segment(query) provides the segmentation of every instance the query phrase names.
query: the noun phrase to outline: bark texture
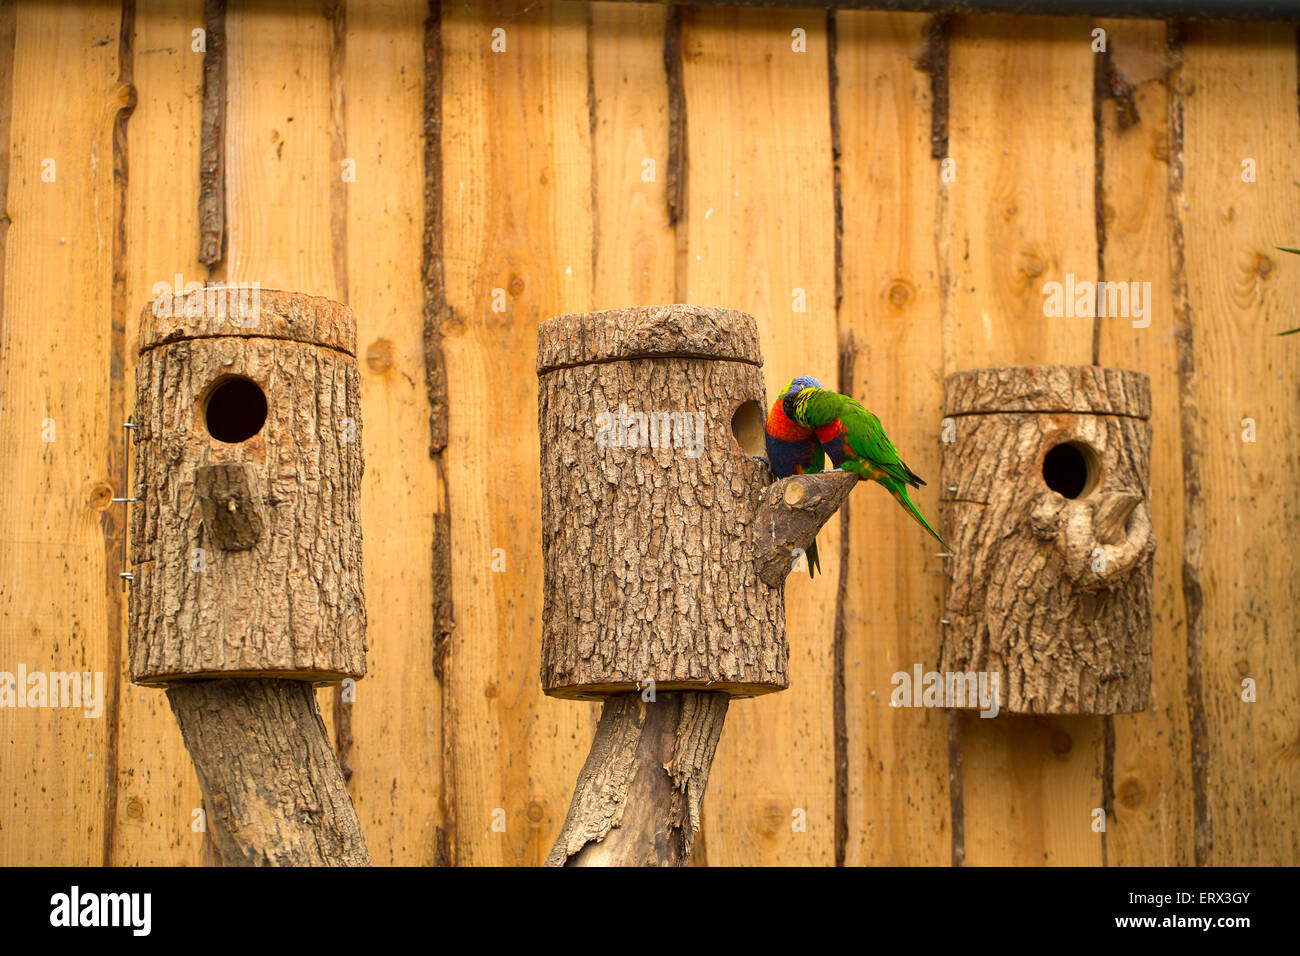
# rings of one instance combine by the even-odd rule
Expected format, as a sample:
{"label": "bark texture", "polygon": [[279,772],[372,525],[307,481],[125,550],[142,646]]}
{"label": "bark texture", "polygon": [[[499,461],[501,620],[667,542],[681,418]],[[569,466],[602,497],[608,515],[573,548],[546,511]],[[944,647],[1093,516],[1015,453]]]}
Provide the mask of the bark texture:
{"label": "bark texture", "polygon": [[724,693],[681,692],[657,695],[652,703],[636,693],[616,695],[606,699],[592,747],[580,775],[563,829],[545,863],[549,866],[681,866],[688,864],[700,821],[701,805],[731,696]]}
{"label": "bark texture", "polygon": [[797,555],[805,552],[821,528],[839,508],[861,479],[854,472],[830,471],[812,475],[794,476],[778,481],[764,492],[754,530],[754,553],[760,579],[771,587],[780,587],[797,562]]}
{"label": "bark texture", "polygon": [[368,866],[371,862],[359,822],[318,710],[312,685],[299,680],[239,680],[185,681],[168,687],[168,698],[197,771],[213,838],[225,866]]}
{"label": "bark texture", "polygon": [[750,546],[758,499],[770,479],[766,461],[752,456],[733,430],[761,415],[764,398],[755,321],[743,312],[685,306],[670,306],[557,317],[542,324],[539,336],[539,410],[545,580],[541,675],[544,690],[555,697],[588,698],[639,690],[651,679],[659,690],[718,690],[748,696],[786,688],[788,681],[782,593],[759,582]]}
{"label": "bark texture", "polygon": [[[999,673],[999,708],[1014,713],[1107,714],[1142,710],[1147,706],[1150,682],[1152,559],[1155,544],[1149,507],[1150,383],[1142,373],[1091,367],[1031,367],[976,370],[948,378],[945,410],[955,426],[954,441],[944,443],[943,522],[956,556],[947,563],[941,671]],[[1067,498],[1046,485],[1043,462],[1048,452],[1067,441],[1079,448],[1088,466],[1089,479],[1077,497]]]}
{"label": "bark texture", "polygon": [[[359,384],[354,355],[354,317],[346,307],[319,298],[262,290],[255,310],[231,308],[234,292],[223,304],[207,291],[165,302],[161,317],[146,307],[136,377],[135,496],[141,500],[132,510],[133,584],[131,592],[130,668],[133,682],[156,683],[184,678],[270,675],[326,682],[365,673],[365,619],[358,510],[362,470]],[[266,421],[253,436],[237,443],[220,442],[208,432],[206,405],[216,387],[233,376],[252,380],[266,396]]]}
{"label": "bark texture", "polygon": [[199,467],[196,472],[196,495],[198,499],[205,529],[218,547],[230,551],[247,550],[255,546],[261,537],[264,525],[261,503],[256,500],[252,490],[254,483],[245,465],[212,465]]}

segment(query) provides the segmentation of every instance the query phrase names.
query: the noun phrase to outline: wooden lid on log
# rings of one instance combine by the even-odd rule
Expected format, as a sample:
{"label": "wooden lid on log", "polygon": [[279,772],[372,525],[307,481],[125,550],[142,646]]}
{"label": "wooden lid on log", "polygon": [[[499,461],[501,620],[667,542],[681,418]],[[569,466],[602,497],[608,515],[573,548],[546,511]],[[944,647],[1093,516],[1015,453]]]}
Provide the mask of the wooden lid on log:
{"label": "wooden lid on log", "polygon": [[356,321],[354,311],[346,305],[325,298],[283,291],[214,284],[177,296],[169,292],[159,296],[142,309],[139,338],[139,353],[177,341],[218,337],[238,337],[279,339],[326,347],[356,356]]}
{"label": "wooden lid on log", "polygon": [[1151,415],[1150,379],[1144,372],[1094,366],[1010,366],[962,371],[949,376],[946,382],[944,410],[947,416],[1014,412],[1103,414],[1120,415],[1145,420]]}
{"label": "wooden lid on log", "polygon": [[538,337],[537,372],[539,376],[556,369],[602,362],[651,357],[673,357],[739,361],[758,366],[762,364],[757,325],[753,316],[739,310],[682,304],[672,304],[562,315],[545,320],[539,326]]}

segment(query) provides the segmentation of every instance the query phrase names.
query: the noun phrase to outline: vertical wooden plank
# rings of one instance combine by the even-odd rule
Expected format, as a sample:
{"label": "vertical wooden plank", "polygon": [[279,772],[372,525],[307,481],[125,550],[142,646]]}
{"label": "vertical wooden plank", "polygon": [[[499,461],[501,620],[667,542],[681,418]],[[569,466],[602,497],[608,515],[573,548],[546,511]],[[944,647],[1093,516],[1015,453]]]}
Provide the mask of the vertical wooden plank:
{"label": "vertical wooden plank", "polygon": [[229,95],[226,142],[228,226],[227,279],[338,299],[345,294],[335,263],[334,237],[331,232],[334,183],[340,179],[340,169],[331,163],[331,27],[319,2],[292,0],[269,7],[232,0],[227,13]]}
{"label": "vertical wooden plank", "polygon": [[[1012,364],[1091,363],[1093,320],[1045,317],[1043,284],[1074,276],[1094,278],[1097,263],[1094,220],[1093,59],[1089,20],[958,16],[950,23],[948,148],[955,165],[955,182],[940,182],[940,260],[945,272],[945,370]],[[1099,718],[982,718],[968,713],[961,720],[966,862],[977,865],[1096,864],[1101,860],[1100,835],[1091,829],[1093,809],[1102,807],[1103,721]]]}
{"label": "vertical wooden plank", "polygon": [[[1300,190],[1294,170],[1300,139],[1297,126],[1295,33],[1272,25],[1235,25],[1188,29],[1177,107],[1182,119],[1183,219],[1192,367],[1186,370],[1196,386],[1191,451],[1199,463],[1200,488],[1192,490],[1186,508],[1196,512],[1187,559],[1199,572],[1199,589],[1188,594],[1191,650],[1189,658],[1203,730],[1206,761],[1194,774],[1194,787],[1205,795],[1197,836],[1196,863],[1276,866],[1300,862],[1299,704],[1294,690],[1300,685],[1300,660],[1295,649],[1298,566],[1294,544],[1300,534],[1300,464],[1293,445],[1300,428],[1300,352],[1294,339],[1278,339],[1275,333],[1297,326],[1295,303],[1300,296],[1300,258],[1276,251],[1275,245],[1295,246],[1300,227]],[[1255,681],[1257,701],[1242,701],[1244,679]],[[1255,182],[1243,180],[1252,159]]]}
{"label": "vertical wooden plank", "polygon": [[[0,330],[0,512],[7,516],[0,534],[0,654],[6,683],[16,685],[20,666],[29,674],[77,671],[101,674],[104,694],[116,677],[107,627],[120,586],[106,583],[121,555],[107,551],[115,516],[105,515],[118,492],[110,462],[108,430],[120,426],[119,410],[111,407],[112,330],[104,309],[112,299],[114,213],[113,128],[123,98],[117,86],[120,7],[93,4],[21,4],[15,13],[6,211],[5,274]],[[103,862],[111,728],[105,712],[87,717],[84,707],[0,707],[0,760],[6,768],[0,788],[0,858],[8,864],[95,865]],[[18,685],[5,690],[35,702],[34,686]]]}
{"label": "vertical wooden plank", "polygon": [[590,6],[590,60],[593,116],[592,139],[592,189],[595,217],[594,309],[674,302],[675,239],[664,191],[668,176],[668,90],[664,61],[664,30],[669,8],[665,4],[593,2]]}
{"label": "vertical wooden plank", "polygon": [[[930,78],[915,65],[923,56],[930,18],[919,14],[837,12],[837,83],[843,222],[841,329],[850,333],[856,349],[852,394],[878,415],[910,467],[933,483],[915,497],[925,514],[937,518],[943,352],[935,233],[937,163],[931,157]],[[946,714],[936,709],[891,709],[892,675],[920,663],[926,672],[935,668],[943,577],[937,549],[886,493],[872,485],[856,492],[850,503],[849,565],[844,593],[846,722],[848,734],[846,864],[948,865],[951,855]]]}
{"label": "vertical wooden plank", "polygon": [[[683,11],[682,38],[688,143],[686,302],[748,310],[759,320],[769,397],[796,374],[808,373],[833,383],[838,365],[834,319],[834,209],[825,16],[821,10],[707,8]],[[832,650],[839,543],[838,523],[831,523],[819,535],[822,575],[812,581],[800,572],[785,585],[791,687],[787,692],[733,705],[716,755],[705,808],[708,863],[827,864],[834,862],[833,802]],[[796,52],[794,30],[802,30],[805,52]]]}
{"label": "vertical wooden plank", "polygon": [[1187,635],[1182,593],[1183,501],[1177,331],[1184,318],[1173,309],[1170,214],[1166,25],[1159,21],[1105,20],[1097,24],[1107,31],[1107,57],[1100,65],[1106,98],[1101,104],[1104,246],[1103,270],[1105,281],[1149,283],[1148,318],[1116,317],[1099,318],[1099,364],[1143,371],[1151,377],[1152,409],[1151,508],[1156,535],[1151,704],[1145,713],[1115,716],[1113,761],[1114,805],[1109,809],[1105,839],[1108,865],[1191,865],[1194,815],[1190,775],[1187,682]]}
{"label": "vertical wooden plank", "polygon": [[592,293],[591,141],[587,73],[587,12],[581,3],[510,1],[486,4],[446,3],[442,9],[443,246],[448,314],[441,330],[451,399],[448,448],[455,624],[444,667],[446,735],[451,742],[448,800],[455,812],[453,859],[458,864],[540,865],[558,832],[594,728],[595,707],[541,697],[538,673],[542,572],[535,558],[541,534],[535,363],[536,324],[547,316],[590,308]]}
{"label": "vertical wooden plank", "polygon": [[[136,4],[133,70],[138,102],[127,125],[129,165],[127,219],[127,301],[125,318],[123,407],[114,410],[115,422],[124,422],[134,406],[134,380],[140,312],[150,300],[156,283],[174,284],[179,273],[183,283],[205,281],[208,271],[197,262],[199,136],[203,53],[193,51],[191,31],[203,25],[203,0],[154,0]],[[116,865],[199,865],[202,861],[203,830],[194,830],[194,811],[203,805],[191,762],[163,692],[130,685],[126,652],[121,654],[119,715],[117,728],[117,800],[111,862]],[[138,489],[138,476],[131,475],[131,490]],[[119,637],[125,652],[127,638],[125,628]]]}
{"label": "vertical wooden plank", "polygon": [[423,180],[422,107],[426,4],[413,0],[348,5],[343,89],[346,97],[346,160],[354,164],[355,180],[346,182],[348,302],[357,313],[366,463],[361,502],[368,624],[368,675],[357,685],[355,704],[340,703],[351,714],[350,787],[375,863],[428,866],[434,864],[439,817],[440,689],[433,676],[433,597],[428,555],[433,535],[433,504],[443,495],[428,449],[429,404],[424,383],[421,249]]}

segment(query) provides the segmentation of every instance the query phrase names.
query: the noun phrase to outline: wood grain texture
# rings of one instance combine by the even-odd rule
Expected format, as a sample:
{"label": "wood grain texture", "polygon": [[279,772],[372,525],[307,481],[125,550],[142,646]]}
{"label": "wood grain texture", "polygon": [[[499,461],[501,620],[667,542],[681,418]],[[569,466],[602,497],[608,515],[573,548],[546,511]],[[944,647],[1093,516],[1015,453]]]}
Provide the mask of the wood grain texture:
{"label": "wood grain texture", "polygon": [[356,687],[355,701],[336,700],[351,713],[350,788],[373,859],[380,864],[433,865],[436,855],[436,831],[440,822],[441,692],[433,672],[434,651],[432,578],[427,557],[434,532],[434,511],[443,494],[439,476],[428,454],[429,403],[424,387],[420,260],[423,166],[421,136],[424,2],[396,0],[348,6],[345,73],[347,157],[356,162],[356,180],[346,184],[349,301],[356,313],[366,467],[362,480],[360,509],[367,590],[367,679]]}
{"label": "wood grain texture", "polygon": [[[758,318],[769,396],[797,373],[831,377],[835,371],[833,188],[825,17],[821,11],[683,10],[682,51],[688,131],[687,244],[684,302],[742,309]],[[834,521],[818,537],[824,578],[791,577],[786,584],[787,631],[791,650],[789,692],[733,706],[715,761],[705,825],[708,863],[823,864],[834,862],[832,714],[829,706],[839,530]],[[805,30],[806,52],[793,51],[795,28]]]}
{"label": "wood grain texture", "polygon": [[[1294,864],[1300,857],[1300,746],[1299,659],[1295,651],[1295,611],[1300,594],[1294,543],[1300,531],[1300,461],[1294,453],[1295,436],[1300,433],[1300,352],[1275,333],[1296,326],[1295,304],[1300,294],[1300,271],[1295,258],[1273,247],[1291,244],[1300,218],[1300,190],[1292,171],[1300,140],[1296,110],[1297,68],[1293,30],[1236,25],[1222,30],[1195,28],[1184,36],[1182,73],[1176,90],[1183,121],[1185,249],[1195,374],[1198,386],[1194,439],[1200,468],[1202,500],[1187,503],[1202,510],[1202,536],[1192,557],[1201,567],[1203,599],[1199,661],[1189,662],[1200,674],[1208,759],[1203,769],[1207,816],[1198,820],[1198,862],[1247,865]],[[1255,159],[1257,182],[1243,182],[1243,159]],[[1256,703],[1242,701],[1244,679],[1256,682]],[[1243,441],[1247,418],[1255,422],[1255,442]]]}
{"label": "wood grain texture", "polygon": [[[945,371],[1002,365],[1090,363],[1092,319],[1045,318],[1043,284],[1096,274],[1091,30],[1087,21],[1022,17],[956,17],[949,26],[949,153],[955,161],[955,182],[940,182],[939,258],[944,279]],[[1092,811],[1101,806],[1102,721],[1097,717],[1050,722],[1011,717],[990,720],[966,717],[961,724],[965,850],[967,864],[1099,864],[1101,857],[1100,835],[1091,829]]]}
{"label": "wood grain texture", "polygon": [[[104,315],[112,296],[114,214],[113,133],[127,91],[118,89],[120,9],[114,6],[21,4],[16,8],[7,150],[9,157],[3,303],[0,307],[0,503],[7,518],[0,536],[0,661],[14,683],[19,665],[32,672],[97,672],[114,682],[109,624],[122,597],[119,585],[106,586],[121,553],[106,546],[120,515],[106,514],[121,489],[114,483],[106,430],[120,426],[117,410],[108,411],[112,383],[111,324]],[[1,708],[0,856],[7,864],[96,865],[103,863],[111,728],[105,717],[86,717],[79,707]],[[51,290],[60,290],[57,317],[51,313]]]}
{"label": "wood grain texture", "polygon": [[[929,77],[916,66],[925,46],[930,18],[920,15],[837,11],[837,97],[841,147],[840,195],[843,209],[842,286],[839,319],[842,346],[853,350],[854,379],[843,388],[879,416],[906,461],[937,488],[943,349],[935,233],[938,164],[930,158],[931,102]],[[845,794],[847,831],[844,859],[847,865],[944,865],[949,861],[951,838],[945,715],[931,708],[890,709],[891,676],[920,662],[928,670],[936,664],[943,564],[897,504],[879,488],[866,484],[849,504],[849,566],[843,597],[847,758]],[[933,514],[937,492],[928,488],[916,497],[925,513]]]}
{"label": "wood grain texture", "polygon": [[[200,119],[203,54],[192,51],[190,31],[203,23],[203,0],[147,0],[136,4],[133,58],[137,103],[127,127],[127,149],[130,160],[126,230],[127,301],[122,362],[125,382],[132,382],[138,354],[139,318],[145,305],[180,273],[183,283],[205,281],[206,271],[197,260]],[[117,743],[117,806],[110,859],[114,865],[200,865],[205,833],[200,819],[203,803],[194,768],[165,695],[158,690],[130,686],[126,627],[117,638],[122,645]],[[115,420],[124,422],[135,406],[134,389],[127,387]],[[137,495],[141,486],[132,463],[130,494]]]}
{"label": "wood grain texture", "polygon": [[1157,541],[1154,563],[1151,695],[1147,711],[1114,719],[1113,804],[1107,808],[1106,861],[1109,865],[1186,865],[1192,863],[1193,810],[1188,719],[1186,622],[1182,599],[1183,499],[1177,347],[1173,335],[1187,318],[1174,310],[1169,187],[1168,59],[1165,23],[1149,21],[1100,21],[1107,33],[1110,68],[1105,78],[1112,94],[1103,101],[1100,132],[1103,156],[1104,270],[1107,280],[1150,282],[1151,325],[1140,329],[1121,317],[1103,321],[1100,328],[1098,360],[1105,366],[1118,366],[1146,372],[1151,382],[1151,513]]}
{"label": "wood grain texture", "polygon": [[[447,3],[442,8],[443,247],[448,316],[441,329],[451,401],[447,452],[453,564],[451,578],[456,621],[444,663],[445,707],[456,838],[451,856],[457,864],[540,865],[558,833],[597,717],[590,705],[544,699],[536,679],[542,603],[541,537],[534,353],[537,323],[550,316],[587,310],[591,297],[592,230],[586,10],[578,4],[510,2],[490,5]],[[499,496],[481,477],[490,471],[512,491]],[[492,52],[494,28],[504,29],[505,52]]]}
{"label": "wood grain texture", "polygon": [[657,3],[593,2],[589,4],[590,71],[592,123],[592,188],[595,223],[593,308],[599,309],[673,302],[679,298],[675,294],[675,240],[665,196],[669,174],[667,77],[663,65],[665,24],[670,7]]}
{"label": "wood grain texture", "polygon": [[341,277],[336,272],[331,235],[333,184],[342,174],[330,161],[332,119],[330,73],[331,27],[320,4],[309,0],[288,0],[270,7],[234,0],[227,7],[227,65],[228,91],[226,142],[228,232],[226,280],[261,283],[263,287],[345,300]]}

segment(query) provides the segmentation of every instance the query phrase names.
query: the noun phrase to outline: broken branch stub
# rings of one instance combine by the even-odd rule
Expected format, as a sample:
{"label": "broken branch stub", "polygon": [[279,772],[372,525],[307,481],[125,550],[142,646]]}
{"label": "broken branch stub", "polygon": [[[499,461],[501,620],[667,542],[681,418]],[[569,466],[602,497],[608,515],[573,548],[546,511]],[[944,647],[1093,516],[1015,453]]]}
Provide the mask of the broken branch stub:
{"label": "broken branch stub", "polygon": [[861,479],[855,472],[828,471],[816,474],[792,476],[775,482],[763,494],[753,532],[753,551],[760,580],[772,588],[779,588],[820,530],[843,503]]}

